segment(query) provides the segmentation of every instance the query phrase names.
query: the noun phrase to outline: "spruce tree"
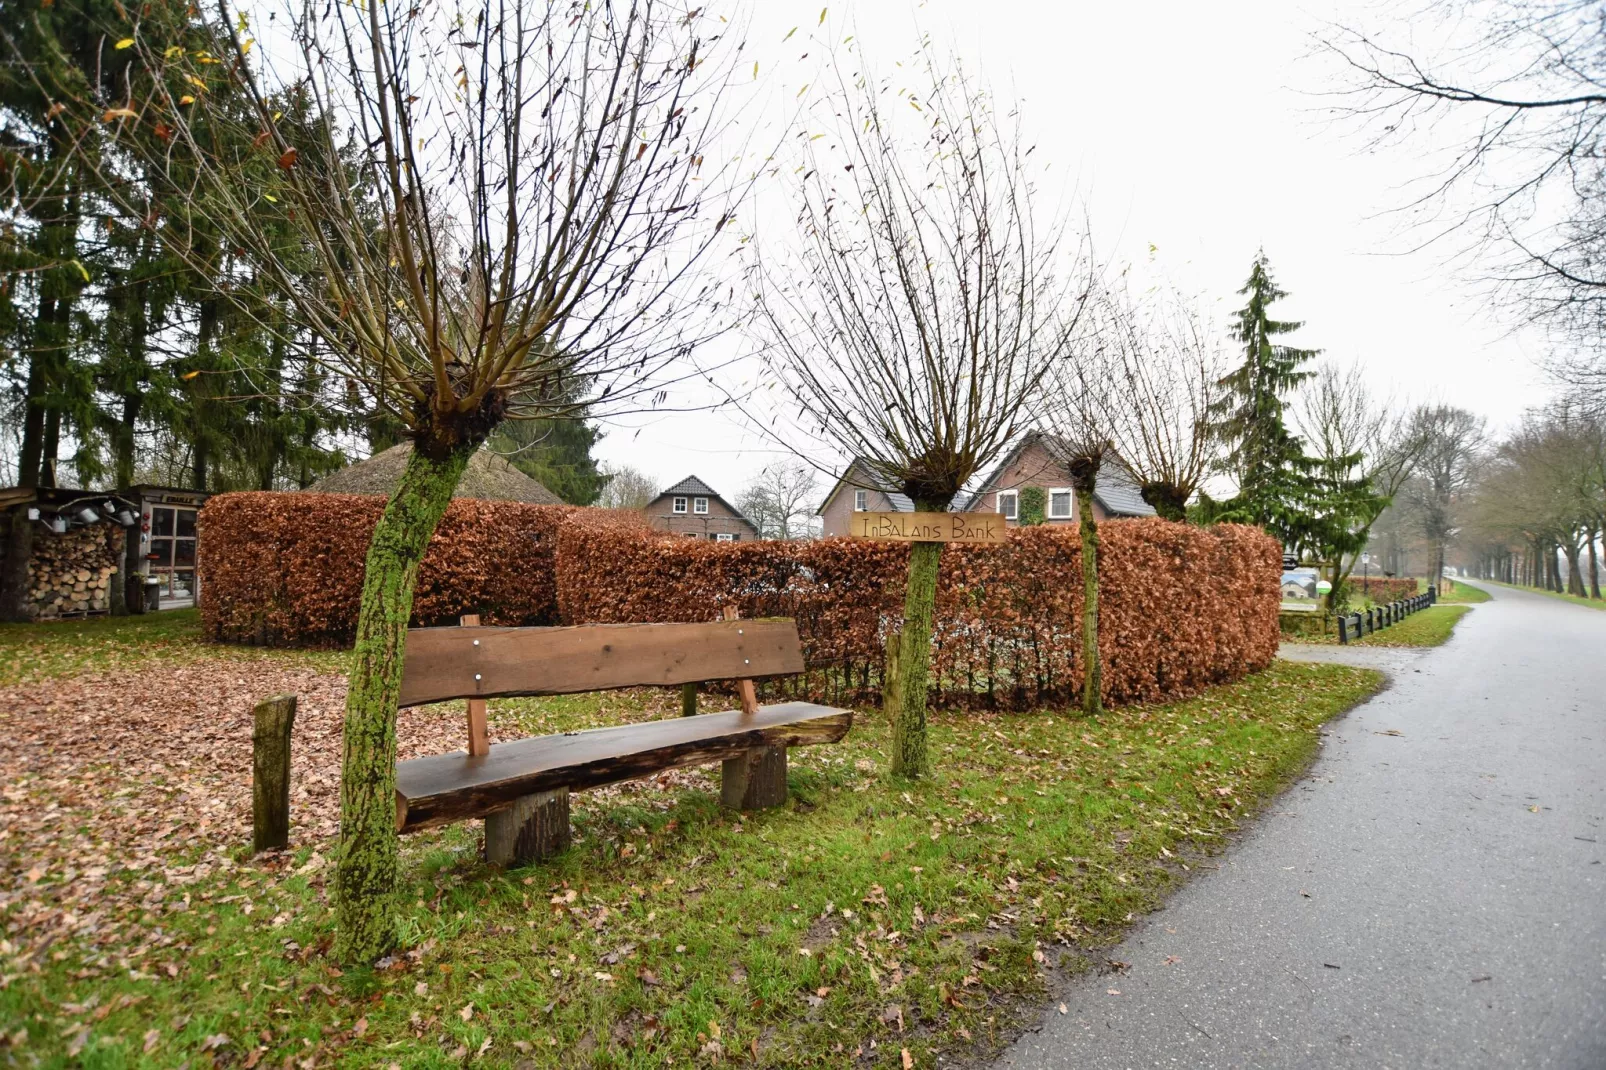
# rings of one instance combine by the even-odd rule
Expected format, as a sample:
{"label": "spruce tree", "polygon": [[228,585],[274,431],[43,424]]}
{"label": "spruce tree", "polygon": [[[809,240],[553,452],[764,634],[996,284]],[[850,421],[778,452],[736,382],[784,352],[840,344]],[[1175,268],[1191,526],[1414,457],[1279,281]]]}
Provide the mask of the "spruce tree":
{"label": "spruce tree", "polygon": [[1302,438],[1290,431],[1285,420],[1286,397],[1315,373],[1304,367],[1321,352],[1280,343],[1276,339],[1300,329],[1302,322],[1272,319],[1269,306],[1289,295],[1275,284],[1264,250],[1256,254],[1248,281],[1239,292],[1249,300],[1236,314],[1231,336],[1243,346],[1243,362],[1217,383],[1224,393],[1210,410],[1212,432],[1228,449],[1222,467],[1238,480],[1237,496],[1222,503],[1204,496],[1200,511],[1206,521],[1247,523],[1261,526],[1281,542],[1286,552],[1326,556],[1343,547],[1358,501],[1371,494],[1365,480],[1345,480],[1340,473],[1359,462],[1359,456],[1327,462],[1307,456]]}

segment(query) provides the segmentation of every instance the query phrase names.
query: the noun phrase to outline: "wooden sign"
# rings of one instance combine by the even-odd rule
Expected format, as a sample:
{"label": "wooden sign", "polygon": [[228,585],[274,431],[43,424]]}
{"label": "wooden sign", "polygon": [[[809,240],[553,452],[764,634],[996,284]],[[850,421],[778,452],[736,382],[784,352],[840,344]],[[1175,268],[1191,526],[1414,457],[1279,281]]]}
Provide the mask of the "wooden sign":
{"label": "wooden sign", "polygon": [[1006,518],[1000,513],[861,512],[853,514],[849,527],[850,536],[886,541],[925,542],[1003,543],[1006,536]]}

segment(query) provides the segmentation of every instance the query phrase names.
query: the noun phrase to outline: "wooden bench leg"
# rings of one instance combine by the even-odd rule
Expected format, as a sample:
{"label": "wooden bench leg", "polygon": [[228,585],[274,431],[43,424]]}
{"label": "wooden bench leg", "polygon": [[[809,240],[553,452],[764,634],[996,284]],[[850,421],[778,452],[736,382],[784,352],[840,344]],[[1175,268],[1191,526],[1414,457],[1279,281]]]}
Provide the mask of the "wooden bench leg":
{"label": "wooden bench leg", "polygon": [[783,805],[787,798],[787,748],[783,745],[754,748],[740,757],[725,760],[722,764],[722,779],[721,802],[726,807],[742,810],[755,810]]}
{"label": "wooden bench leg", "polygon": [[502,865],[518,865],[546,859],[567,849],[571,842],[571,835],[568,788],[560,788],[519,798],[511,807],[488,815],[485,820],[485,856],[488,863]]}

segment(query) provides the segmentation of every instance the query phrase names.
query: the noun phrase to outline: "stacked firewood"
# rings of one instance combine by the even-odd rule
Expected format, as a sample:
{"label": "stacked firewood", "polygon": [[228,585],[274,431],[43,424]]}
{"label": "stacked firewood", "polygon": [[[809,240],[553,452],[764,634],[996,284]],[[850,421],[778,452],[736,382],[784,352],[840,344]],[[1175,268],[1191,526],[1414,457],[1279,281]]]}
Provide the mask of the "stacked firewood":
{"label": "stacked firewood", "polygon": [[111,585],[117,578],[117,564],[122,555],[124,532],[114,525],[99,523],[73,529],[61,534],[36,532],[29,566],[30,594],[36,618],[46,619],[103,612],[109,610]]}

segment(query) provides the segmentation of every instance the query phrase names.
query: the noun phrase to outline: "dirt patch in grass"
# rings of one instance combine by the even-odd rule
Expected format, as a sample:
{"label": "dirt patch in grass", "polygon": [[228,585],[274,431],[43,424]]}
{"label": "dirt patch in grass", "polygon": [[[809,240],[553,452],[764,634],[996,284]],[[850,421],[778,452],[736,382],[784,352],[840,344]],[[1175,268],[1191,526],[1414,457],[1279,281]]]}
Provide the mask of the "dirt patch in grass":
{"label": "dirt patch in grass", "polygon": [[[759,1066],[894,1066],[982,1056],[1008,1040],[1046,995],[1056,969],[1082,970],[1258,805],[1302,770],[1316,750],[1318,725],[1377,688],[1379,674],[1340,666],[1286,664],[1183,703],[1112,711],[1095,723],[1057,711],[1018,715],[938,715],[931,731],[938,774],[916,785],[887,778],[888,733],[877,712],[863,710],[844,744],[792,751],[794,806],[759,814],[730,814],[717,806],[717,768],[688,770],[575,797],[576,848],[547,864],[501,873],[478,862],[479,828],[471,823],[404,839],[398,951],[373,969],[343,972],[329,960],[329,868],[336,818],[342,678],[314,667],[204,658],[0,691],[0,761],[9,772],[0,801],[0,1013],[7,1059],[102,1066],[247,1065],[456,1066],[476,1058],[487,1065],[651,1067],[730,1061]],[[277,690],[301,694],[295,737],[292,851],[249,859],[249,705]],[[678,694],[644,692],[491,703],[493,738],[673,715]],[[401,715],[403,756],[459,748],[461,711],[441,707]]]}

